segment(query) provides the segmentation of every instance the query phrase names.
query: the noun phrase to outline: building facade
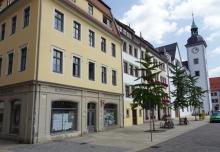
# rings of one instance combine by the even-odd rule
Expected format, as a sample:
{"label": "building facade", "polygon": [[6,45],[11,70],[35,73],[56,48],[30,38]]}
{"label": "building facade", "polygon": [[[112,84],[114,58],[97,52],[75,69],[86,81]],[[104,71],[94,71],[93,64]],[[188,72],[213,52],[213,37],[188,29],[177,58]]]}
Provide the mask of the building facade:
{"label": "building facade", "polygon": [[[160,53],[166,57],[168,61],[167,65],[168,69],[167,68],[168,84],[169,92],[170,102],[171,104],[174,103],[175,99],[176,98],[172,96],[171,92],[172,92],[176,89],[174,85],[173,84],[171,77],[173,76],[172,71],[174,71],[175,66],[177,66],[177,65],[184,68],[185,72],[188,74],[190,74],[188,67],[185,63],[186,62],[182,62],[182,57],[180,52],[179,47],[177,43],[173,43],[171,44],[170,44],[156,48]],[[187,108],[175,110],[174,109],[170,109],[170,116],[173,118],[189,116],[192,114],[192,109],[191,107],[187,107]]]}
{"label": "building facade", "polygon": [[124,125],[125,127],[134,125],[143,124],[143,111],[142,107],[132,108],[131,104],[133,103],[133,99],[131,95],[132,91],[132,87],[133,85],[141,83],[141,79],[137,79],[140,77],[140,71],[137,69],[140,69],[140,63],[137,62],[140,61],[140,39],[135,33],[135,31],[128,26],[117,20],[117,26],[123,41],[122,51],[123,65],[123,80],[124,100]]}
{"label": "building facade", "polygon": [[106,129],[123,126],[122,65],[122,59],[121,48],[122,42],[110,9],[104,2],[93,0],[82,0],[78,1],[68,0],[29,0],[31,1],[21,0],[12,1],[6,4],[6,0],[2,0],[0,19],[0,39],[0,119],[0,137],[15,139],[27,143],[38,143],[61,138],[82,135],[86,133],[106,130]]}
{"label": "building facade", "polygon": [[220,110],[220,77],[212,77],[214,78],[209,78],[210,83],[211,95],[212,107],[212,111],[216,111]]}
{"label": "building facade", "polygon": [[207,45],[205,41],[202,36],[200,36],[198,32],[198,28],[195,23],[193,17],[193,20],[191,28],[191,37],[187,40],[187,44],[185,45],[187,49],[187,53],[188,63],[187,62],[189,69],[190,73],[192,76],[196,76],[198,78],[197,85],[198,86],[202,88],[203,90],[207,90],[207,93],[206,91],[205,95],[201,101],[203,103],[201,111],[203,111],[207,114],[209,114],[212,108],[211,100],[210,95],[210,89],[208,75],[207,60],[206,49]]}

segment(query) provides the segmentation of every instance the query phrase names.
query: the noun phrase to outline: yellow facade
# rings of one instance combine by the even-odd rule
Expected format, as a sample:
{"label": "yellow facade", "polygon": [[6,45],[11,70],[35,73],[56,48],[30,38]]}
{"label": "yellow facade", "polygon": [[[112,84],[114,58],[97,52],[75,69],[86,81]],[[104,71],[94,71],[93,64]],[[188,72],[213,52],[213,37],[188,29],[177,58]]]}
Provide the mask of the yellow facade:
{"label": "yellow facade", "polygon": [[[90,21],[63,3],[57,0],[42,0],[41,16],[38,9],[40,4],[40,0],[32,0],[28,3],[23,0],[14,6],[17,8],[7,10],[0,17],[0,24],[6,23],[6,39],[0,42],[0,55],[3,59],[3,74],[0,78],[0,86],[3,86],[17,83],[32,80],[36,80],[62,84],[91,89],[122,94],[121,51],[121,41],[117,38],[99,26]],[[63,61],[63,74],[57,74],[52,71],[52,58],[53,48],[58,48],[63,51],[64,58]],[[19,48],[24,45],[28,45],[27,62],[27,69],[23,72],[19,72]],[[54,16],[55,8],[64,14],[64,33],[54,29]],[[79,56],[82,60],[81,71],[81,77],[79,78],[72,77],[72,59],[73,55]],[[26,6],[31,6],[30,26],[23,28],[23,11]],[[82,28],[81,39],[80,41],[73,38],[73,22],[74,20],[80,23]],[[7,53],[13,50],[14,54],[13,71],[11,75],[7,75]],[[90,81],[88,78],[88,61],[95,61],[95,81]],[[15,15],[17,15],[17,24],[16,33],[10,36],[11,22],[11,18]],[[102,84],[101,79],[101,66],[103,65],[107,67],[107,84]],[[89,46],[89,29],[95,32],[95,48]],[[88,8],[88,1],[84,0],[76,1],[76,4],[86,12]],[[102,22],[102,12],[95,7],[93,17]],[[107,50],[105,54],[101,50],[101,37],[105,37],[107,44]],[[112,70],[117,71],[117,86],[112,85]],[[112,57],[111,47],[111,43],[116,44],[116,57]],[[39,53],[38,70],[38,76],[36,76],[37,64],[37,53]],[[38,22],[40,31],[38,38]]]}
{"label": "yellow facade", "polygon": [[[39,4],[37,0],[30,0],[28,4],[26,1],[22,0],[21,2],[16,5],[14,5],[13,9],[7,10],[4,11],[0,16],[0,25],[4,23],[6,24],[5,35],[5,39],[1,41],[0,42],[0,57],[1,55],[3,61],[2,66],[2,72],[1,70],[2,75],[0,77],[0,86],[3,86],[22,82],[32,80],[34,80],[35,74],[36,49],[37,33],[37,27],[38,23],[37,19],[38,13],[38,4]],[[27,58],[27,62],[28,66],[27,66],[25,71],[21,72],[19,70],[20,54],[20,50],[23,46],[27,46],[28,47]],[[31,20],[29,26],[23,28],[23,13],[24,9],[29,6],[31,7],[31,11],[30,16]],[[13,67],[13,71],[11,75],[7,75],[7,71],[8,55],[11,52],[15,53],[14,54]],[[17,15],[17,25],[15,34],[11,35],[11,18],[16,15]]]}

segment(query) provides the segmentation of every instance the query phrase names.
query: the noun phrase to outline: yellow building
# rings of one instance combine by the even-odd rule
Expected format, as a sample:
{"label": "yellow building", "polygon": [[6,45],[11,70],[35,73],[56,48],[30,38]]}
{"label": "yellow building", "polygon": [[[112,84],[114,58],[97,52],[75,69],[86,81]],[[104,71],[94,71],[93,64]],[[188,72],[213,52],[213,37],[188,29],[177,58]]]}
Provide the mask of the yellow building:
{"label": "yellow building", "polygon": [[64,137],[77,136],[86,133],[100,131],[114,127],[119,127],[123,125],[122,69],[122,61],[121,48],[122,42],[110,9],[105,3],[100,0],[24,0],[0,0],[0,108],[0,137],[5,138],[13,138],[28,143],[37,143]]}

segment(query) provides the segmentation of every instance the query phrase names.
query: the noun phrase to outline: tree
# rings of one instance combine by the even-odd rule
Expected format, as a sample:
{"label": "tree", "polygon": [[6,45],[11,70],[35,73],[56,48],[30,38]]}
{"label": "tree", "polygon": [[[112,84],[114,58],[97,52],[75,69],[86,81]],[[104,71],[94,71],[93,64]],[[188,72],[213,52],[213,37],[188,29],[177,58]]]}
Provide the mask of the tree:
{"label": "tree", "polygon": [[[177,65],[175,67],[174,65],[174,70],[170,72],[174,75],[170,77],[175,88],[176,88],[175,90],[171,92],[171,94],[175,99],[173,103],[172,104],[173,108],[177,111],[177,110],[184,109],[186,107],[188,107],[188,102],[187,98],[188,90],[188,85],[187,87],[189,80],[188,82],[188,78],[187,74],[183,68]],[[179,117],[180,119],[180,114]]]}
{"label": "tree", "polygon": [[189,91],[188,101],[189,105],[193,107],[193,111],[195,115],[195,120],[197,120],[196,110],[200,111],[199,110],[201,107],[202,109],[202,104],[201,100],[203,96],[204,98],[204,94],[208,91],[204,91],[201,87],[197,86],[196,85],[198,78],[194,76],[194,77],[190,75],[188,77],[189,83],[189,87],[188,91]]}
{"label": "tree", "polygon": [[145,110],[150,110],[150,111],[153,115],[153,130],[155,130],[154,119],[154,111],[156,107],[162,107],[162,99],[167,98],[168,96],[166,92],[164,91],[165,87],[163,84],[157,81],[155,81],[155,77],[162,71],[158,71],[157,68],[161,65],[155,64],[154,64],[152,60],[154,57],[149,55],[148,51],[147,53],[146,51],[144,60],[136,62],[140,63],[141,67],[138,71],[141,71],[142,74],[137,80],[141,79],[141,83],[132,86],[133,88],[133,90],[131,94],[133,98],[133,102],[132,107],[135,108],[138,106],[140,106]]}

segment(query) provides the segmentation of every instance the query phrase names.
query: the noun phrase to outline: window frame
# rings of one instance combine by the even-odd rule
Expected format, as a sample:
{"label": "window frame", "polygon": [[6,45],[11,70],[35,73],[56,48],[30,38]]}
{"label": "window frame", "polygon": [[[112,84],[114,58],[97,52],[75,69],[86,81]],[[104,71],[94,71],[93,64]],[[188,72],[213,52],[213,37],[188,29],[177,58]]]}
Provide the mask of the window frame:
{"label": "window frame", "polygon": [[200,71],[195,71],[195,76],[198,77],[200,76]]}
{"label": "window frame", "polygon": [[[57,9],[54,10],[54,15],[53,19],[55,19],[53,21],[54,29],[63,33],[64,33],[64,22],[65,18],[64,20],[64,14],[60,11]],[[59,16],[57,16],[58,13]],[[59,18],[60,15],[61,18]],[[60,26],[59,24],[60,21]]]}
{"label": "window frame", "polygon": [[[80,41],[81,39],[81,30],[82,32],[81,28],[81,24],[78,22],[74,20],[73,23],[73,38]],[[77,26],[78,26],[78,27],[77,28]]]}
{"label": "window frame", "polygon": [[[6,23],[2,23],[0,29],[1,29],[0,34],[0,41],[1,41],[5,40],[6,32]],[[4,27],[4,28],[3,29],[3,27]]]}
{"label": "window frame", "polygon": [[11,35],[12,35],[16,33],[17,23],[17,15],[16,15],[12,17],[11,20]]}
{"label": "window frame", "polygon": [[[113,69],[112,72],[112,84],[113,86],[117,86],[117,71]],[[114,74],[115,74],[115,75],[114,76]]]}
{"label": "window frame", "polygon": [[[23,28],[25,28],[29,26],[30,22],[30,17],[31,7],[30,6],[26,6],[23,10]],[[26,14],[27,12],[26,11],[28,10],[28,14]],[[28,18],[27,19],[27,17],[28,17]]]}
{"label": "window frame", "polygon": [[[91,81],[95,81],[96,79],[95,75],[96,71],[96,63],[90,60],[88,62],[88,79]],[[94,67],[93,74],[93,78],[90,78],[90,64],[91,62],[94,66],[92,67]]]}
{"label": "window frame", "polygon": [[88,3],[88,14],[93,15],[94,13],[94,6],[90,3]]}
{"label": "window frame", "polygon": [[[28,46],[26,45],[20,48],[20,58],[19,62],[20,60],[19,65],[19,71],[22,72],[26,70],[27,66],[27,62],[28,50]],[[24,56],[23,56],[22,51],[24,50],[22,49],[25,49],[26,47],[26,52],[25,56]],[[22,65],[24,60],[22,60],[24,59],[22,58],[25,57],[25,62],[23,63],[26,65]]]}
{"label": "window frame", "polygon": [[[82,62],[80,57],[75,55],[73,55],[72,60],[73,60],[72,65],[72,76],[78,78],[82,77],[81,76],[81,64]],[[74,73],[74,66],[77,66],[77,70],[78,70],[75,75]],[[75,63],[73,62],[77,60],[74,60],[74,58],[78,60],[78,63]]]}
{"label": "window frame", "polygon": [[194,58],[193,61],[194,65],[200,64],[199,63],[199,58]]}
{"label": "window frame", "polygon": [[0,78],[2,76],[3,66],[3,58],[0,54]]}
{"label": "window frame", "polygon": [[107,48],[106,50],[107,46],[107,42],[105,38],[103,37],[101,37],[101,51],[105,53],[106,53],[106,52]]}
{"label": "window frame", "polygon": [[[54,47],[52,49],[52,72],[56,74],[63,74],[64,72],[64,51],[58,48]],[[60,53],[61,53],[61,56],[62,54],[60,65],[61,63],[61,71],[55,71],[54,68],[54,52],[55,50]],[[56,60],[58,59],[57,57]]]}
{"label": "window frame", "polygon": [[[101,67],[101,80],[102,84],[107,84],[107,77],[108,73],[107,75],[108,71],[107,73],[107,67],[103,65]],[[103,70],[104,70],[104,71],[103,72]]]}
{"label": "window frame", "polygon": [[95,32],[93,30],[89,29],[89,45],[90,47],[94,47],[95,49]]}
{"label": "window frame", "polygon": [[[13,74],[13,70],[14,58],[14,53],[15,52],[12,51],[8,52],[7,57],[8,58],[7,63],[7,75],[12,75]],[[10,64],[10,56],[12,53],[12,59]]]}
{"label": "window frame", "polygon": [[112,56],[116,58],[116,45],[113,43],[111,43],[111,46],[112,50],[111,48],[112,52]]}

